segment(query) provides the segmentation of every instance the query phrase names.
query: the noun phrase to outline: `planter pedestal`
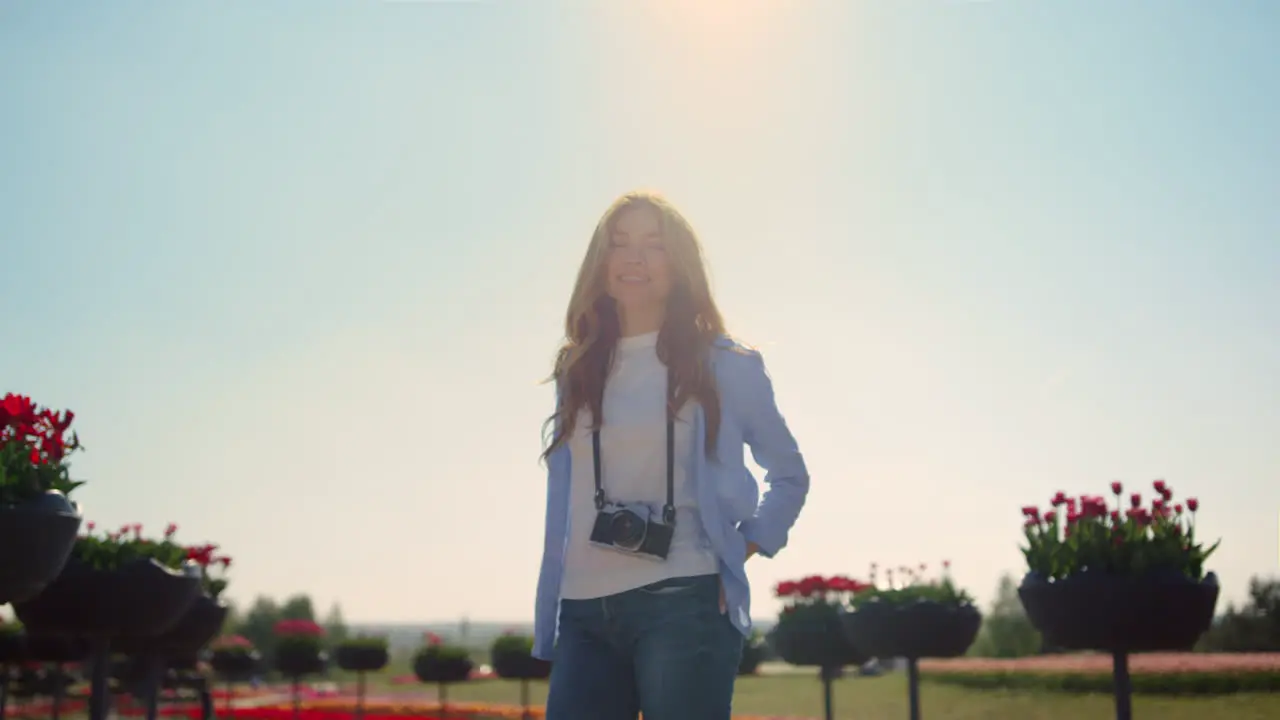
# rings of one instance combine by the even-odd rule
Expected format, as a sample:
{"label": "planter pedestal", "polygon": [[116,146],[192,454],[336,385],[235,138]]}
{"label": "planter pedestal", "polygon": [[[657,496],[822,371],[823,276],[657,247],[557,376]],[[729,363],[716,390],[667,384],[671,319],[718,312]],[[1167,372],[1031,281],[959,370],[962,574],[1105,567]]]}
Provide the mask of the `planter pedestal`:
{"label": "planter pedestal", "polygon": [[1046,644],[1069,650],[1098,650],[1112,653],[1116,720],[1132,720],[1132,687],[1128,669],[1128,657],[1132,652],[1189,651],[1211,625],[1219,592],[1218,580],[1212,572],[1199,582],[1178,573],[1153,573],[1137,576],[1084,572],[1062,580],[1051,581],[1032,574],[1025,577],[1017,592],[1031,623],[1042,635]]}
{"label": "planter pedestal", "polygon": [[505,652],[491,656],[494,673],[499,677],[505,679],[514,679],[520,681],[520,694],[523,720],[529,720],[532,716],[530,705],[530,681],[549,679],[551,672],[551,663],[537,658],[527,653]]}
{"label": "planter pedestal", "polygon": [[953,605],[930,601],[920,601],[903,604],[889,604],[874,599],[843,617],[845,634],[856,647],[877,658],[901,657],[906,659],[910,720],[920,720],[918,660],[922,658],[947,658],[962,656],[974,641],[981,625],[981,615],[972,604]]}
{"label": "planter pedestal", "polygon": [[384,668],[390,659],[387,647],[369,646],[339,645],[335,651],[335,659],[339,667],[346,671],[352,671],[357,673],[357,698],[354,719],[361,720],[364,716],[364,707],[366,691],[366,673],[370,671],[378,671]]}

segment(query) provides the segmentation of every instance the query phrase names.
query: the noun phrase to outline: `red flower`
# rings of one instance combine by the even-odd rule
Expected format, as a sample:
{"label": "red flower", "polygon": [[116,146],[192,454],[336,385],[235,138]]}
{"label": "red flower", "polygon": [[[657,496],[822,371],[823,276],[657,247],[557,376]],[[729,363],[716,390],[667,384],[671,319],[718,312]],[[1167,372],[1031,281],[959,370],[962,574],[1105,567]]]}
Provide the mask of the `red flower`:
{"label": "red flower", "polygon": [[1153,487],[1156,492],[1162,495],[1166,494],[1167,488],[1165,481],[1161,480],[1155,480],[1153,483]]}
{"label": "red flower", "polygon": [[1059,491],[1051,498],[1051,505],[1055,506],[1059,506],[1067,503],[1068,499],[1063,491]]}
{"label": "red flower", "polygon": [[1053,523],[1056,521],[1057,515],[1056,511],[1051,510],[1046,512],[1044,518],[1045,522],[1049,523]]}
{"label": "red flower", "polygon": [[1142,504],[1142,499],[1140,493],[1133,493],[1130,497],[1130,503],[1132,508],[1139,508]]}
{"label": "red flower", "polygon": [[775,589],[775,595],[780,598],[792,597],[798,593],[798,583],[791,581],[784,581],[779,583],[778,583]]}
{"label": "red flower", "polygon": [[1112,493],[1118,496],[1122,494],[1123,488],[1121,483],[1117,481],[1111,482],[1111,487]]}
{"label": "red flower", "polygon": [[1186,505],[1189,511],[1193,513],[1197,511],[1199,504],[1197,498],[1190,498],[1186,500]]}
{"label": "red flower", "polygon": [[428,645],[433,646],[439,646],[443,644],[442,638],[434,632],[426,632],[424,635]]}

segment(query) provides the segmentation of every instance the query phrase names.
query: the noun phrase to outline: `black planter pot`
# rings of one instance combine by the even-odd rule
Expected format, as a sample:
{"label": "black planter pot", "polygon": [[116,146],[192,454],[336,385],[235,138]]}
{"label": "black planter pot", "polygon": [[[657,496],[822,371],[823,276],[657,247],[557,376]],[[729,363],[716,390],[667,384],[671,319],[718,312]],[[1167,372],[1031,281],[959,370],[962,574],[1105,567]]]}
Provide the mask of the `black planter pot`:
{"label": "black planter pot", "polygon": [[25,640],[27,659],[32,662],[62,664],[83,662],[90,655],[90,647],[88,642],[82,638],[28,633]]}
{"label": "black planter pot", "polygon": [[375,672],[383,669],[389,661],[389,653],[386,647],[354,645],[340,645],[334,650],[334,658],[339,668],[346,671],[355,672]]}
{"label": "black planter pot", "polygon": [[1128,655],[1133,652],[1172,651],[1189,651],[1211,625],[1220,588],[1215,574],[1209,573],[1199,582],[1178,573],[1154,573],[1138,576],[1114,575],[1095,572],[1085,572],[1062,580],[1050,581],[1034,574],[1027,574],[1019,588],[1019,597],[1031,623],[1042,635],[1045,644],[1068,650],[1103,650],[1112,653],[1116,720],[1132,720],[1131,698],[1132,687],[1128,669]]}
{"label": "black planter pot", "polygon": [[550,662],[542,660],[526,653],[504,652],[491,657],[494,673],[503,679],[524,680],[543,680],[549,678],[551,670]]}
{"label": "black planter pot", "polygon": [[219,633],[228,613],[228,607],[202,593],[186,610],[175,625],[160,634],[148,636],[122,636],[112,641],[113,651],[129,654],[146,654],[153,653],[168,657],[179,657],[194,656]]}
{"label": "black planter pot", "polygon": [[274,667],[282,674],[291,678],[296,678],[312,674],[318,674],[324,672],[327,667],[328,656],[318,645],[302,643],[290,643],[286,642],[277,646],[275,654]]}
{"label": "black planter pot", "polygon": [[1198,582],[1179,574],[1156,574],[1132,577],[1086,572],[1063,580],[1051,582],[1028,574],[1017,592],[1031,623],[1042,635],[1047,644],[1069,650],[1099,650],[1115,652],[1189,651],[1211,625],[1219,592],[1216,576],[1212,572]]}
{"label": "black planter pot", "polygon": [[15,506],[0,507],[0,604],[30,600],[37,595],[60,574],[71,553],[82,519],[73,504],[60,492],[50,491],[41,496]]}
{"label": "black planter pot", "polygon": [[174,572],[149,559],[130,561],[114,571],[97,570],[71,557],[60,575],[37,596],[25,602],[13,604],[14,612],[27,628],[34,633],[90,637],[149,636],[161,633],[174,626],[199,595],[201,588],[199,578]]}
{"label": "black planter pot", "polygon": [[260,671],[261,665],[261,655],[255,650],[247,652],[219,650],[214,650],[210,657],[210,665],[221,678],[229,682],[245,682]]}
{"label": "black planter pot", "polygon": [[789,617],[784,617],[772,630],[772,645],[777,655],[786,662],[793,665],[832,668],[863,664],[871,657],[852,644],[847,638],[842,625],[841,614],[833,608],[831,612],[821,614],[802,610]]}
{"label": "black planter pot", "polygon": [[908,712],[910,720],[920,719],[918,659],[927,657],[944,658],[962,656],[974,641],[981,625],[981,614],[972,604],[956,605],[924,600],[899,604],[883,602],[875,598],[843,617],[844,630],[851,644],[873,656],[880,658],[907,658]]}
{"label": "black planter pot", "polygon": [[895,604],[873,601],[843,616],[845,633],[852,644],[872,657],[887,658],[949,658],[963,655],[975,639],[981,624],[981,613],[970,604],[958,606],[929,601]]}
{"label": "black planter pot", "polygon": [[420,655],[415,658],[413,671],[422,683],[453,683],[465,681],[469,678],[474,665],[470,659],[465,657],[435,657]]}

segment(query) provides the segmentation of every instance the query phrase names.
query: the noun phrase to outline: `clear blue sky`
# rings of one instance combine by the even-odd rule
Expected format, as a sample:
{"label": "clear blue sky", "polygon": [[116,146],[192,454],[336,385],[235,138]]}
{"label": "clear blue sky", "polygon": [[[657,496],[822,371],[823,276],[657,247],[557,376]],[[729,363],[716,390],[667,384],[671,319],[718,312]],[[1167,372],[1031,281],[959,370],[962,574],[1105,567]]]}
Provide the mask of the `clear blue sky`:
{"label": "clear blue sky", "polygon": [[782,556],[751,563],[760,617],[777,610],[767,589],[785,577],[951,559],[957,579],[988,600],[1002,571],[1021,571],[1019,505],[1046,501],[1053,491],[1102,492],[1113,478],[1147,489],[1155,477],[1203,501],[1201,533],[1224,538],[1212,564],[1235,599],[1251,574],[1277,571],[1280,504],[1280,4],[1269,2],[731,2],[416,3],[412,2],[64,3],[0,1],[0,385],[80,413],[82,500],[99,525],[180,523],[184,539],[219,541],[236,559],[232,597],[307,591],[356,620],[529,619],[541,544],[544,476],[535,459],[552,396],[544,384],[575,272],[596,219],[614,195],[636,186],[662,188],[704,236],[721,305],[735,334],[761,347],[814,476],[810,502]]}

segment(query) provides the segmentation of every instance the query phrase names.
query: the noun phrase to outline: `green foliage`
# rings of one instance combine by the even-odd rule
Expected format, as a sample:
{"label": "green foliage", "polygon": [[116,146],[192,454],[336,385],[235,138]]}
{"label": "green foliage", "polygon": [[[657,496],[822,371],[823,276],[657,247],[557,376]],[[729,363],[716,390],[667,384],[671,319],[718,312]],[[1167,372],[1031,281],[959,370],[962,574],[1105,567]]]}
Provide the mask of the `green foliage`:
{"label": "green foliage", "polygon": [[433,662],[470,660],[470,653],[464,646],[442,643],[436,644],[430,644],[420,647],[414,654],[414,664],[426,661]]}
{"label": "green foliage", "polygon": [[882,603],[894,605],[922,601],[930,601],[957,606],[961,605],[972,604],[973,599],[967,592],[957,589],[949,576],[941,579],[927,582],[920,582],[896,588],[882,588],[872,587],[853,594],[850,599],[850,606],[855,609],[875,599]]}
{"label": "green foliage", "polygon": [[1195,498],[1187,499],[1185,510],[1183,504],[1174,502],[1172,490],[1161,480],[1153,483],[1156,495],[1149,508],[1143,505],[1140,494],[1131,494],[1128,506],[1123,503],[1123,489],[1119,482],[1111,484],[1117,505],[1113,510],[1102,495],[1070,498],[1060,491],[1051,500],[1052,508],[1042,513],[1037,506],[1023,507],[1024,533],[1027,544],[1022,550],[1030,571],[1048,578],[1062,579],[1086,569],[1121,574],[1138,574],[1160,571],[1181,573],[1195,580],[1203,579],[1205,560],[1217,549],[1218,542],[1206,549],[1195,540],[1195,516],[1199,503]]}
{"label": "green foliage", "polygon": [[968,654],[979,657],[1012,658],[1030,656],[1038,653],[1042,645],[1042,639],[1027,617],[1017,594],[1017,586],[1012,576],[1006,574],[1001,577],[996,593],[996,597],[988,613],[984,615],[981,629]]}
{"label": "green foliage", "polygon": [[1215,620],[1213,625],[1197,645],[1197,650],[1217,652],[1280,652],[1280,579],[1263,579],[1255,576],[1249,580],[1249,598],[1240,610],[1228,605],[1225,612]]}
{"label": "green foliage", "polygon": [[533,637],[514,633],[506,633],[495,639],[490,649],[491,657],[497,657],[510,654],[527,656],[532,655],[533,645]]}
{"label": "green foliage", "polygon": [[360,635],[360,636],[344,638],[335,643],[335,647],[344,647],[356,649],[388,649],[388,639],[386,636],[366,635]]}
{"label": "green foliage", "polygon": [[273,667],[278,639],[275,632],[276,625],[282,620],[310,620],[314,622],[313,605],[310,597],[304,594],[297,594],[289,598],[282,604],[269,597],[258,596],[233,629],[252,643],[263,657],[267,667]]}
{"label": "green foliage", "polygon": [[170,569],[179,569],[188,557],[188,548],[174,542],[172,533],[167,533],[160,541],[143,537],[141,524],[126,525],[116,532],[100,535],[92,534],[93,526],[91,522],[88,526],[90,533],[77,537],[71,556],[97,570],[114,570],[134,560],[149,558]]}
{"label": "green foliage", "polygon": [[330,608],[323,623],[326,635],[335,646],[340,643],[348,637],[349,631],[345,622],[341,608],[338,603],[334,603]]}

